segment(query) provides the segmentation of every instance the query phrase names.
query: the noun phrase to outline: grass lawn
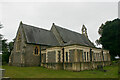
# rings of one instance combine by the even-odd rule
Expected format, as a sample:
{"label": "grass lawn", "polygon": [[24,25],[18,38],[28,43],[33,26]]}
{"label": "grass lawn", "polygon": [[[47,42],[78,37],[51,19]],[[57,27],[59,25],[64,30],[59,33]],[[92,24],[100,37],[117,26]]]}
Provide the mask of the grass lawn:
{"label": "grass lawn", "polygon": [[5,75],[6,77],[15,78],[118,78],[118,66],[107,66],[103,68],[106,70],[107,70],[107,72],[97,71],[99,70],[95,70],[91,71],[93,70],[88,70],[77,72],[68,71],[64,70],[54,70],[41,67],[18,67],[12,66],[4,65],[1,67],[7,71],[5,71]]}

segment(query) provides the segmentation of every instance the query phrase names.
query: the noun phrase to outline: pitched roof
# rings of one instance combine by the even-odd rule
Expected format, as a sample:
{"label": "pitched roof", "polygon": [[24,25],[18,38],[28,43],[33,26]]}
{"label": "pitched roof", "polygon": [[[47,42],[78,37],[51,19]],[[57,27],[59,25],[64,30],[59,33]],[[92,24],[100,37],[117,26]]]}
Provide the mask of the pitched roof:
{"label": "pitched roof", "polygon": [[22,24],[25,35],[27,42],[28,43],[39,44],[53,46],[59,46],[59,44],[53,33],[51,31],[40,28],[35,27],[30,25]]}
{"label": "pitched roof", "polygon": [[60,27],[56,25],[54,25],[60,35],[63,40],[63,41],[65,44],[64,45],[78,44],[86,46],[95,47],[92,43],[93,42],[89,42],[91,41],[83,34],[78,33],[64,28]]}
{"label": "pitched roof", "polygon": [[22,22],[21,26],[22,25],[25,35],[27,43],[38,44],[52,46],[62,46],[60,45],[64,46],[74,44],[78,44],[86,46],[95,47],[90,41],[87,37],[82,34],[76,32],[63,28],[56,25],[54,25],[62,39],[64,43],[65,44],[59,44],[59,43],[55,36],[51,30],[48,30],[40,28],[35,27],[30,25],[24,24]]}

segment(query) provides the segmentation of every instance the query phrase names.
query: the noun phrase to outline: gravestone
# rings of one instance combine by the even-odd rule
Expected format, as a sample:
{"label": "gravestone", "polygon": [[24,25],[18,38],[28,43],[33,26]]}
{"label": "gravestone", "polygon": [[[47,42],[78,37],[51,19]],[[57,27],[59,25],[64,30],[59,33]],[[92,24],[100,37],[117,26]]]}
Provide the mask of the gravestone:
{"label": "gravestone", "polygon": [[0,78],[4,77],[5,71],[5,69],[1,69],[0,67]]}
{"label": "gravestone", "polygon": [[0,80],[10,80],[10,78],[8,77],[4,77],[5,73],[5,69],[1,69],[0,67]]}

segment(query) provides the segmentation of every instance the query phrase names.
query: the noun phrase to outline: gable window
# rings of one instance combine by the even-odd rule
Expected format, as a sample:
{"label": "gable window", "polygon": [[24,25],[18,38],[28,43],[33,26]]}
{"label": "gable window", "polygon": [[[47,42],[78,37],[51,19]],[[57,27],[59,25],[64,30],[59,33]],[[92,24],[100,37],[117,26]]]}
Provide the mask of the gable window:
{"label": "gable window", "polygon": [[20,47],[21,41],[21,37],[20,33],[18,33],[16,46],[16,51],[20,51]]}
{"label": "gable window", "polygon": [[35,46],[34,49],[34,55],[39,55],[39,46]]}

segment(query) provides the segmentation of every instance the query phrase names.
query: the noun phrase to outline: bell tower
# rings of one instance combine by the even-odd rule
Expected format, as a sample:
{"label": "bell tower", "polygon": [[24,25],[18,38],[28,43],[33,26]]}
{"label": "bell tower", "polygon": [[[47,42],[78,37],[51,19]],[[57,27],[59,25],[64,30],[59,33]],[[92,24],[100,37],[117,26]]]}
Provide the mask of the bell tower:
{"label": "bell tower", "polygon": [[88,37],[87,33],[87,29],[83,23],[82,30],[82,34],[83,34],[87,37]]}

